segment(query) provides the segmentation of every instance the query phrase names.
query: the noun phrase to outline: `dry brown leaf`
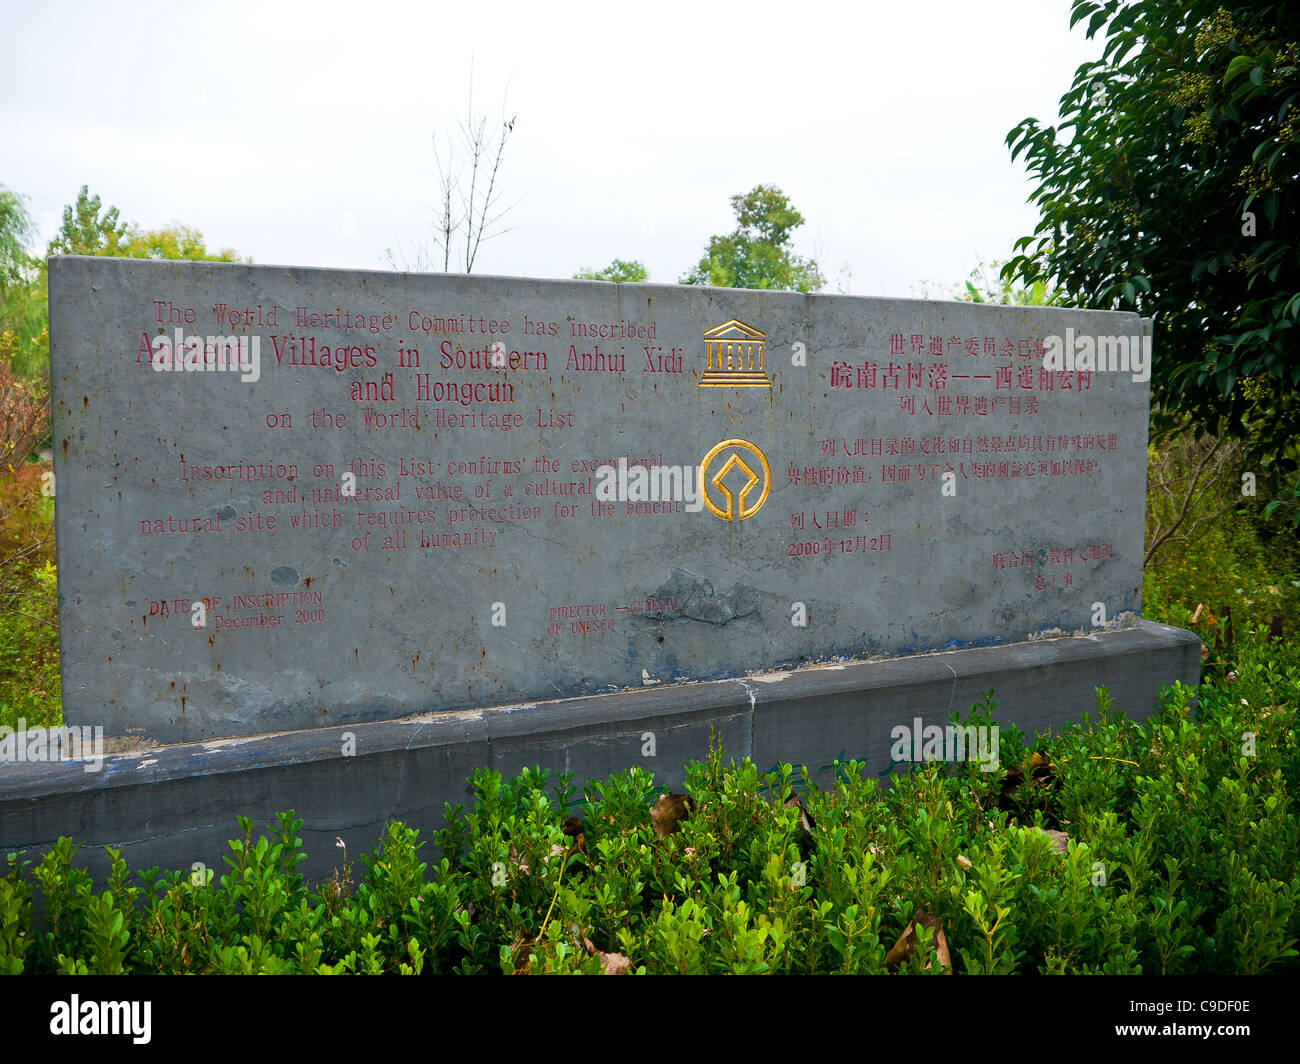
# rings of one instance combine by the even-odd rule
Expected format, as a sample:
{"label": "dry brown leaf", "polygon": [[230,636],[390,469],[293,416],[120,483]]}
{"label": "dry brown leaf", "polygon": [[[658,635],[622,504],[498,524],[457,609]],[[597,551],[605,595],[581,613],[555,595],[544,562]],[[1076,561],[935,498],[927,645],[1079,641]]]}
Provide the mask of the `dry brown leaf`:
{"label": "dry brown leaf", "polygon": [[577,852],[586,855],[585,835],[582,821],[577,816],[570,816],[564,822],[562,826],[564,834],[574,839]]}
{"label": "dry brown leaf", "polygon": [[1015,811],[1017,797],[1016,792],[1020,787],[1028,785],[1031,792],[1035,789],[1041,792],[1051,788],[1059,787],[1059,782],[1055,776],[1054,768],[1049,758],[1041,752],[1034,752],[1028,761],[1008,769],[1003,778],[998,803],[998,807],[1006,811]]}
{"label": "dry brown leaf", "polygon": [[529,974],[531,962],[529,956],[529,949],[533,943],[534,939],[520,934],[515,937],[510,946],[510,951],[514,962],[513,971],[514,975]]}
{"label": "dry brown leaf", "polygon": [[[887,968],[892,974],[905,964],[916,948],[917,941],[916,926],[918,918],[924,927],[933,929],[934,933],[932,940],[933,950],[943,974],[952,974],[952,965],[942,923],[938,917],[929,913],[922,913],[913,919],[888,953],[885,962]],[[927,965],[927,970],[933,963],[933,958]]]}
{"label": "dry brown leaf", "polygon": [[680,822],[688,818],[693,803],[689,796],[667,793],[663,793],[651,809],[652,824],[658,837],[662,838],[677,833]]}
{"label": "dry brown leaf", "polygon": [[584,934],[581,941],[589,954],[600,957],[603,975],[628,975],[632,966],[629,958],[619,953],[606,953],[598,949]]}
{"label": "dry brown leaf", "polygon": [[792,794],[783,805],[787,808],[797,807],[799,811],[798,822],[801,839],[806,840],[811,839],[814,826],[814,822],[808,813],[805,804],[799,796]]}
{"label": "dry brown leaf", "polygon": [[624,955],[617,953],[603,953],[599,954],[602,965],[602,974],[609,975],[624,975],[629,974],[631,967],[630,959]]}

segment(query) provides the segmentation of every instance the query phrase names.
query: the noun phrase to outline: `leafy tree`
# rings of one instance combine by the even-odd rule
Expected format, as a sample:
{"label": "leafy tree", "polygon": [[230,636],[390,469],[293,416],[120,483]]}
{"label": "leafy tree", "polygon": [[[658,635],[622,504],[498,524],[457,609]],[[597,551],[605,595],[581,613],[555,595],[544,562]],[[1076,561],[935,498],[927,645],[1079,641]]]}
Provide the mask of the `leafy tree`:
{"label": "leafy tree", "polygon": [[118,207],[103,208],[100,197],[89,195],[87,186],[82,185],[75,205],[64,206],[61,227],[48,246],[48,256],[67,254],[174,260],[244,262],[233,249],[208,250],[200,231],[178,223],[159,229],[149,230],[121,221]]}
{"label": "leafy tree", "polygon": [[6,295],[12,286],[26,284],[32,263],[26,249],[33,235],[32,222],[21,195],[11,192],[0,184],[0,298]]}
{"label": "leafy tree", "polygon": [[22,379],[31,379],[40,376],[48,368],[48,295],[46,272],[43,268],[35,268],[33,277],[27,284],[16,284],[9,287],[0,300],[0,362],[11,366],[15,374]]}
{"label": "leafy tree", "polygon": [[802,258],[794,254],[790,246],[792,231],[804,223],[803,217],[776,186],[760,184],[748,193],[730,197],[738,226],[731,234],[711,237],[700,262],[681,278],[681,283],[743,288],[789,290],[811,292],[820,290],[826,284],[815,260]]}
{"label": "leafy tree", "polygon": [[126,257],[156,259],[200,261],[251,262],[251,259],[241,259],[235,249],[207,250],[201,231],[177,224],[172,226],[156,230],[141,230],[132,226],[118,245],[115,254]]}
{"label": "leafy tree", "polygon": [[121,243],[127,237],[128,225],[120,220],[120,213],[117,207],[110,207],[102,211],[99,195],[89,196],[88,186],[82,185],[75,204],[64,206],[61,227],[48,246],[48,256],[63,254],[86,255],[118,255]]}
{"label": "leafy tree", "polygon": [[648,280],[648,271],[644,264],[637,260],[624,260],[615,258],[610,265],[600,270],[585,269],[574,275],[574,279],[629,283],[644,282]]}
{"label": "leafy tree", "polygon": [[1289,467],[1288,447],[1300,432],[1300,360],[1293,355],[1300,313],[1300,243],[1297,239],[1300,111],[1300,5],[1223,0],[1074,0],[1070,25],[1086,20],[1089,38],[1105,32],[1101,60],[1080,67],[1060,104],[1059,129],[1027,118],[1006,137],[1014,157],[1023,155],[1037,187],[1031,198],[1042,210],[1034,235],[1020,239],[1003,275],[1031,284],[1052,277],[1078,305],[1137,311],[1156,319],[1153,389],[1157,430],[1171,426],[1181,412],[1215,434],[1222,432],[1247,441],[1255,457]]}
{"label": "leafy tree", "polygon": [[[34,235],[34,229],[22,196],[0,186],[0,365],[9,365],[20,379],[36,376],[42,363],[41,353],[48,341],[45,331],[47,309],[44,287],[38,283],[38,263],[27,253],[27,246]],[[4,420],[6,406],[0,396],[0,421]]]}
{"label": "leafy tree", "polygon": [[[10,364],[18,378],[37,378],[48,371],[48,263],[27,258],[23,245],[34,233],[21,198],[0,188],[0,360]],[[233,249],[207,249],[201,231],[176,223],[165,228],[146,230],[122,220],[117,206],[107,207],[83,185],[74,204],[65,206],[60,227],[48,246],[47,255],[74,254],[156,259],[244,262]]]}

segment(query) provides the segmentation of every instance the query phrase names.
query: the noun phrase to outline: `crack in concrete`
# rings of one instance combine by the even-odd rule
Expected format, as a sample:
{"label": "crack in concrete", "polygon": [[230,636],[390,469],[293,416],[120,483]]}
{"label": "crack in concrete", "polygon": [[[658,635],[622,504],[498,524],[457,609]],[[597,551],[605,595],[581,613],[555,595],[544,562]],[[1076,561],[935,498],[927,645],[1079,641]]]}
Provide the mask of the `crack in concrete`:
{"label": "crack in concrete", "polygon": [[[529,659],[529,654],[520,644],[510,639],[502,633],[500,638],[513,647],[518,650],[522,650],[526,661]],[[559,698],[566,697],[562,691],[548,675],[547,677],[543,672],[542,677],[554,690]]]}
{"label": "crack in concrete", "polygon": [[737,677],[736,682],[748,693],[750,704],[750,746],[748,755],[752,760],[755,756],[756,728],[756,693],[747,680]]}
{"label": "crack in concrete", "polygon": [[427,725],[419,722],[415,727],[409,740],[404,748],[398,783],[395,807],[400,809],[404,784],[409,756],[409,752],[419,735],[421,730]]}
{"label": "crack in concrete", "polygon": [[958,680],[958,674],[949,662],[943,662],[953,674],[953,686],[950,692],[950,701],[945,717],[951,712],[953,703],[955,699],[955,692]]}

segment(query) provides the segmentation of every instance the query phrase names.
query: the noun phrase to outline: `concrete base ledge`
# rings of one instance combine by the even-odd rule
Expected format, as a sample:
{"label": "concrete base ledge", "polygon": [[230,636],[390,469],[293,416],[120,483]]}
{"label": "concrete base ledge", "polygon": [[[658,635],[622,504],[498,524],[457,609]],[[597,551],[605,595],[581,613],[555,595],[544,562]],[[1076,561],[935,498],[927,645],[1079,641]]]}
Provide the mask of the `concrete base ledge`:
{"label": "concrete base ledge", "polygon": [[[671,685],[549,702],[430,714],[414,718],[169,746],[105,757],[100,772],[87,772],[82,762],[0,762],[0,855],[25,849],[32,858],[65,834],[86,845],[79,857],[101,884],[108,868],[101,846],[121,847],[129,868],[189,868],[199,861],[223,875],[237,813],[251,817],[260,831],[280,811],[293,809],[304,819],[305,875],[316,883],[342,863],[335,839],[341,836],[354,858],[378,843],[385,820],[399,818],[426,836],[444,823],[444,803],[474,804],[468,777],[484,766],[512,776],[526,765],[573,772],[576,785],[640,764],[663,786],[681,788],[684,764],[707,756],[711,728],[720,735],[727,757],[749,757],[765,769],[778,762],[808,765],[814,775],[842,750],[876,774],[890,766],[891,729],[920,717],[926,726],[947,724],[952,710],[964,713],[992,687],[999,704],[993,719],[1031,734],[1052,729],[1095,709],[1095,687],[1104,686],[1130,719],[1144,720],[1154,712],[1162,686],[1199,683],[1200,640],[1190,632],[1145,621],[1133,628],[870,662],[814,666],[729,680]],[[642,755],[652,735],[655,755]]]}

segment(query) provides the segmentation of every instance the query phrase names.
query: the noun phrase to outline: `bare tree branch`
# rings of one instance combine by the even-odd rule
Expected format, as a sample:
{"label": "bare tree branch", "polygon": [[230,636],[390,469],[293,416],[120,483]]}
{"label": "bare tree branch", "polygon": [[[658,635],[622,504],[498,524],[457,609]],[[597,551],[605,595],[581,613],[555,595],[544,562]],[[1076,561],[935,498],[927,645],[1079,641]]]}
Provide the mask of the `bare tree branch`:
{"label": "bare tree branch", "polygon": [[34,616],[13,608],[0,605],[0,611],[11,613],[46,625],[52,629],[57,631],[57,626],[46,619]]}
{"label": "bare tree branch", "polygon": [[433,137],[435,160],[439,178],[439,212],[437,216],[438,238],[435,242],[443,249],[443,272],[449,272],[452,241],[452,237],[460,226],[460,220],[453,215],[452,196],[458,177],[454,168],[456,151],[454,144],[449,144],[447,159],[445,164],[438,149],[438,140],[436,132]]}
{"label": "bare tree branch", "polygon": [[[1159,452],[1151,468],[1155,493],[1164,500],[1170,512],[1164,516],[1154,504],[1151,513],[1152,528],[1150,545],[1144,557],[1145,568],[1162,548],[1172,543],[1190,543],[1198,536],[1198,530],[1208,531],[1219,519],[1240,504],[1235,501],[1212,513],[1193,517],[1208,493],[1220,483],[1224,468],[1239,457],[1239,447],[1234,443],[1225,447],[1223,438],[1204,437],[1197,439],[1185,434],[1173,441],[1168,449]],[[1190,473],[1179,474],[1178,468],[1182,463],[1195,461],[1196,451],[1205,448],[1207,438],[1212,441]],[[1212,463],[1215,468],[1207,475]],[[1176,534],[1183,528],[1183,535]]]}
{"label": "bare tree branch", "polygon": [[[500,125],[490,132],[487,117],[475,112],[472,64],[465,112],[454,134],[433,134],[434,159],[437,173],[437,205],[431,208],[434,218],[434,234],[429,252],[412,242],[411,256],[417,269],[436,268],[433,264],[440,256],[444,273],[452,269],[455,248],[459,250],[460,266],[466,274],[473,271],[482,242],[511,231],[499,223],[518,203],[501,208],[501,177],[507,146],[518,116],[507,112],[503,97]],[[388,260],[396,267],[399,260],[410,269],[407,253],[398,240],[398,252],[387,251]]]}
{"label": "bare tree branch", "polygon": [[[516,122],[517,114],[507,118],[503,101],[499,132],[494,145],[487,131],[486,116],[475,117],[473,112],[472,77],[466,119],[460,126],[469,158],[469,191],[461,197],[466,222],[464,263],[467,274],[472,271],[482,241],[501,234],[496,225],[514,205],[489,216],[499,201],[501,195],[498,182],[507,144]],[[487,188],[480,193],[481,186],[485,182]]]}

